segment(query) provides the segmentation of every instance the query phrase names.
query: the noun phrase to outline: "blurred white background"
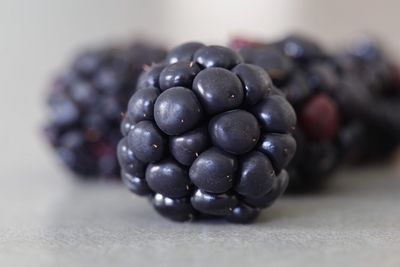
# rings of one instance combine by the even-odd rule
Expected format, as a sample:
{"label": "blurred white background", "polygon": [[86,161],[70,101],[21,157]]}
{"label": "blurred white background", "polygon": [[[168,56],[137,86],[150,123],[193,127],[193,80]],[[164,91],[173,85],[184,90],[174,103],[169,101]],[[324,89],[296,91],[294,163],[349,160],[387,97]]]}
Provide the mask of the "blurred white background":
{"label": "blurred white background", "polygon": [[[0,112],[3,125],[0,137],[5,157],[11,164],[5,164],[11,168],[17,164],[27,164],[34,158],[41,158],[42,143],[38,143],[40,124],[45,119],[44,95],[49,81],[68,61],[80,49],[110,42],[117,42],[133,39],[138,36],[144,36],[155,41],[171,46],[189,40],[199,40],[209,43],[225,44],[230,36],[239,35],[263,39],[273,39],[294,31],[298,31],[314,36],[330,47],[355,38],[361,33],[371,33],[381,38],[395,51],[400,49],[400,38],[397,33],[399,22],[398,13],[400,1],[367,1],[357,0],[353,1],[283,0],[218,0],[189,1],[185,0],[149,0],[145,1],[117,0],[112,1],[84,0],[55,1],[51,0],[0,0],[0,86],[2,93],[0,100]],[[16,146],[24,149],[23,154]]]}

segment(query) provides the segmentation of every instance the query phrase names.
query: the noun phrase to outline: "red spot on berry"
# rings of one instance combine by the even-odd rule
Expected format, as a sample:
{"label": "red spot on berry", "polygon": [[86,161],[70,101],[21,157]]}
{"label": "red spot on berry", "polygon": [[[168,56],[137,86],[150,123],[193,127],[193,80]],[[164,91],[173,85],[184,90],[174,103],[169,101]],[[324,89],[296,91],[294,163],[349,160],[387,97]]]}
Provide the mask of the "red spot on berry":
{"label": "red spot on berry", "polygon": [[308,136],[309,135],[313,139],[320,141],[330,140],[330,139],[334,138],[337,133],[339,126],[339,115],[338,108],[336,104],[330,96],[323,94],[321,94],[314,97],[305,104],[300,112],[299,118],[300,125]]}
{"label": "red spot on berry", "polygon": [[252,40],[247,39],[242,37],[234,37],[230,42],[229,47],[230,47],[235,50],[240,50],[241,48],[248,47],[259,47],[263,46],[263,44],[259,42]]}

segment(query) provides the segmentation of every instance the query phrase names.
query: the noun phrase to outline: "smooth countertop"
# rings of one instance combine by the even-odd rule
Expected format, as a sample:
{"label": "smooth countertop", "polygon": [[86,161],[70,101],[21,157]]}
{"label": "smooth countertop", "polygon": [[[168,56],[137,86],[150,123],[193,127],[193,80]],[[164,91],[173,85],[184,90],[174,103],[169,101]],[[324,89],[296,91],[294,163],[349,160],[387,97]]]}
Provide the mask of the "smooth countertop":
{"label": "smooth countertop", "polygon": [[374,167],[356,170],[344,170],[333,177],[327,190],[318,194],[302,196],[286,196],[268,210],[264,211],[257,222],[251,225],[237,225],[221,222],[204,221],[193,223],[176,223],[165,220],[156,213],[145,199],[134,196],[118,183],[101,182],[85,183],[79,182],[54,162],[50,154],[38,159],[39,163],[23,167],[7,166],[2,178],[0,209],[0,266],[175,266],[265,266],[269,263],[275,266],[400,266],[400,232],[400,176],[388,167]]}

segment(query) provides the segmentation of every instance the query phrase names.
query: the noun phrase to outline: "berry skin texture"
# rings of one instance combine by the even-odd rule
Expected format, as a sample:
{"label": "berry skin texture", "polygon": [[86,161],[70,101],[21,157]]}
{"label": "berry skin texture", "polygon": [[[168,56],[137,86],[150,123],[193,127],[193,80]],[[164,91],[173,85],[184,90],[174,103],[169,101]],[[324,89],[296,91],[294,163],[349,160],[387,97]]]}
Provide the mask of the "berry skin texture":
{"label": "berry skin texture", "polygon": [[204,212],[211,215],[222,216],[231,214],[232,211],[238,203],[238,201],[234,195],[222,194],[216,194],[208,193],[198,189],[191,198],[191,202],[194,208],[199,211]]}
{"label": "berry skin texture", "polygon": [[226,69],[230,69],[234,67],[243,61],[240,55],[229,49],[225,47],[219,46],[209,46],[198,49],[194,55],[194,61],[206,68],[215,67],[220,67]]}
{"label": "berry skin texture", "polygon": [[249,205],[255,208],[266,208],[272,205],[277,197],[278,197],[283,194],[287,187],[289,182],[289,177],[287,172],[286,171],[282,171],[279,176],[275,179],[271,189],[268,193],[263,196],[254,198],[255,197],[245,197],[244,196],[243,201]]}
{"label": "berry skin texture", "polygon": [[148,71],[144,71],[140,76],[138,80],[137,89],[138,90],[139,90],[143,88],[154,87],[159,88],[159,77],[161,72],[164,68],[164,64],[158,64],[151,67]]}
{"label": "berry skin texture", "polygon": [[151,194],[152,192],[145,179],[134,176],[124,171],[121,171],[121,176],[122,180],[126,186],[127,186],[130,191],[140,196],[146,196]]}
{"label": "berry skin texture", "polygon": [[192,86],[193,80],[195,76],[199,73],[201,69],[197,64],[189,62],[178,62],[168,66],[163,69],[164,70],[160,73],[159,84],[161,90],[165,90],[172,87],[177,87],[179,86],[188,88]]}
{"label": "berry skin texture", "polygon": [[179,136],[174,136],[170,137],[170,152],[178,162],[186,166],[190,166],[193,162],[202,152],[208,148],[210,143],[207,128],[205,127],[200,127],[184,134]]}
{"label": "berry skin texture", "polygon": [[194,80],[193,85],[193,89],[200,100],[208,114],[214,114],[239,107],[243,103],[244,93],[240,79],[233,73],[228,70],[221,68],[208,68],[199,73]]}
{"label": "berry skin texture", "polygon": [[131,122],[135,123],[144,120],[149,120],[153,119],[154,115],[154,105],[156,100],[160,93],[158,89],[154,87],[150,87],[145,90],[140,90],[133,96],[129,102],[128,107],[128,112],[130,119],[131,117]]}
{"label": "berry skin texture", "polygon": [[186,196],[189,192],[190,188],[190,181],[189,176],[186,169],[180,166],[175,160],[171,159],[166,159],[157,163],[153,163],[148,165],[146,172],[146,180],[148,184],[154,191],[159,192],[165,196],[173,198],[182,197]]}
{"label": "berry skin texture", "polygon": [[244,104],[250,106],[257,104],[260,101],[267,95],[269,94],[272,89],[272,82],[270,78],[266,72],[260,67],[255,65],[247,64],[240,64],[231,70],[239,77],[242,82],[243,86],[245,90],[245,99]]}
{"label": "berry skin texture", "polygon": [[244,203],[240,203],[234,208],[233,209],[230,215],[226,216],[226,220],[230,222],[241,224],[245,224],[253,222],[258,216],[260,212],[260,209],[256,208],[254,208]]}
{"label": "berry skin texture", "polygon": [[261,137],[260,140],[258,150],[262,152],[270,158],[272,163],[275,167],[275,171],[278,173],[289,164],[290,161],[293,157],[296,151],[297,146],[296,141],[292,135],[286,134],[273,133],[271,134],[267,134]]}
{"label": "berry skin texture", "polygon": [[275,172],[273,167],[269,159],[265,155],[258,151],[254,151],[245,156],[240,160],[240,164],[237,184],[234,189],[238,193],[243,196],[249,196],[255,198],[260,197],[266,194],[271,190],[273,183],[275,179]]}
{"label": "berry skin texture", "polygon": [[250,63],[259,66],[267,72],[271,78],[275,85],[280,86],[285,83],[290,75],[294,69],[294,65],[290,58],[280,52],[279,50],[271,48],[259,48],[255,49],[246,49],[242,49],[241,54],[245,53],[248,55],[244,56],[246,63]]}
{"label": "berry skin texture", "polygon": [[133,151],[139,160],[146,163],[155,162],[161,159],[165,150],[165,138],[161,132],[156,126],[155,124],[149,121],[141,121],[134,126],[133,130],[130,131],[128,137],[128,142]]}
{"label": "berry skin texture", "polygon": [[336,104],[329,96],[321,94],[314,97],[310,100],[305,105],[301,111],[299,116],[299,120],[300,124],[305,132],[312,138],[319,141],[323,141],[332,139],[337,133],[339,126],[339,118],[338,109]]}
{"label": "berry skin texture", "polygon": [[134,152],[130,149],[126,138],[123,138],[119,143],[117,147],[117,154],[119,162],[124,171],[125,172],[135,177],[144,178],[145,174],[146,164],[138,159],[134,154]]}
{"label": "berry skin texture", "polygon": [[272,132],[281,133],[287,133],[291,132],[295,129],[297,121],[295,112],[291,105],[282,97],[278,95],[273,95],[267,98],[266,98],[258,104],[252,109],[253,114],[257,117],[260,122],[262,127],[267,130]]}
{"label": "berry skin texture", "polygon": [[234,51],[221,46],[207,46],[194,42],[181,45],[171,50],[164,62],[145,69],[140,79],[136,93],[131,96],[126,115],[121,124],[121,130],[124,136],[118,147],[119,162],[122,169],[121,175],[128,188],[138,195],[150,197],[154,207],[159,214],[174,221],[191,221],[195,219],[221,217],[233,223],[249,223],[255,220],[263,207],[270,206],[285,191],[287,184],[287,173],[284,169],[291,159],[296,148],[296,143],[291,134],[296,124],[296,115],[282,93],[274,85],[269,76],[262,68],[249,64],[244,64],[241,56]]}
{"label": "berry skin texture", "polygon": [[235,173],[237,169],[237,161],[235,157],[228,154],[220,150],[215,148],[210,149],[205,151],[195,160],[190,168],[189,174],[192,182],[198,187],[208,192],[213,193],[222,193],[228,191],[233,185],[233,181]]}
{"label": "berry skin texture", "polygon": [[191,62],[193,61],[194,53],[201,48],[205,47],[205,45],[201,43],[197,42],[188,42],[176,47],[169,52],[166,58],[166,62],[169,64],[173,64],[179,62]]}
{"label": "berry skin texture", "polygon": [[214,145],[232,154],[238,155],[246,153],[253,149],[259,140],[260,130],[257,119],[249,112],[242,110],[232,110],[220,114],[216,116],[210,121],[209,128],[211,139]]}
{"label": "berry skin texture", "polygon": [[154,106],[154,117],[158,127],[165,133],[169,135],[179,135],[194,128],[200,120],[202,116],[202,108],[195,94],[189,89],[182,87],[174,87],[165,91],[158,97]]}
{"label": "berry skin texture", "polygon": [[[54,81],[48,96],[49,118],[45,128],[45,136],[61,161],[80,179],[117,179],[120,175],[120,169],[117,158],[117,145],[122,136],[127,135],[135,122],[142,120],[143,116],[152,119],[153,109],[151,104],[158,94],[156,88],[146,91],[146,95],[138,96],[141,101],[132,100],[127,113],[136,114],[129,120],[125,117],[121,126],[121,133],[118,126],[121,122],[121,114],[125,111],[129,100],[134,91],[143,67],[165,59],[165,51],[150,44],[138,42],[128,46],[110,47],[95,49],[88,49],[73,59],[71,63]],[[122,151],[122,165],[126,170],[122,176],[132,181],[136,181],[137,175],[131,168],[135,165],[126,153],[130,153],[131,149]],[[142,188],[141,183],[133,182],[135,187]],[[133,189],[139,193],[145,191]]]}
{"label": "berry skin texture", "polygon": [[189,199],[185,198],[169,198],[164,196],[160,194],[156,194],[152,199],[153,205],[158,212],[165,217],[175,221],[181,222],[188,221],[192,220],[196,212],[191,205]]}

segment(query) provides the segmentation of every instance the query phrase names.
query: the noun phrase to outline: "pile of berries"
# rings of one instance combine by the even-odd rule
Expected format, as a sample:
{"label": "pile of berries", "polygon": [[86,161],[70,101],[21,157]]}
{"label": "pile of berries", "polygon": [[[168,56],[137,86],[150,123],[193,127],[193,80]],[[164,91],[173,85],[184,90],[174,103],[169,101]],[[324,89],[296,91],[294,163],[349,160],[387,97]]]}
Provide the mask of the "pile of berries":
{"label": "pile of berries", "polygon": [[255,219],[261,210],[270,206],[283,194],[288,186],[294,192],[320,189],[340,163],[380,159],[390,154],[400,142],[400,68],[393,63],[377,43],[368,40],[336,53],[329,53],[314,41],[298,35],[291,35],[277,42],[266,43],[237,39],[231,43],[233,50],[220,46],[208,46],[196,42],[186,43],[176,47],[167,54],[163,49],[144,43],[137,43],[127,48],[108,48],[88,51],[78,56],[67,70],[53,83],[48,100],[51,118],[45,130],[48,139],[64,163],[74,172],[82,177],[116,177],[120,174],[127,187],[135,194],[148,197],[157,211],[163,216],[176,221],[186,221],[203,217],[216,217],[239,223],[248,223]]}
{"label": "pile of berries", "polygon": [[260,210],[268,207],[285,191],[288,181],[288,173],[284,170],[296,151],[296,143],[292,135],[296,125],[296,116],[292,107],[274,86],[268,74],[260,67],[250,64],[244,64],[241,55],[223,46],[208,46],[193,42],[181,45],[171,50],[163,63],[157,64],[146,70],[139,79],[137,90],[130,99],[127,112],[122,124],[122,130],[124,137],[118,145],[118,156],[122,168],[121,175],[130,190],[136,194],[150,197],[155,208],[161,215],[176,221],[185,221],[204,216],[218,216],[233,222],[246,223],[256,218]]}
{"label": "pile of berries", "polygon": [[116,148],[121,136],[119,129],[121,115],[124,111],[130,97],[134,91],[139,76],[145,66],[161,60],[165,57],[165,50],[145,43],[136,43],[131,46],[124,48],[108,48],[89,50],[81,54],[72,62],[71,66],[54,81],[48,97],[48,104],[50,108],[50,118],[45,130],[48,141],[53,147],[66,166],[81,177],[87,178],[92,177],[119,177],[119,168],[116,155]]}

